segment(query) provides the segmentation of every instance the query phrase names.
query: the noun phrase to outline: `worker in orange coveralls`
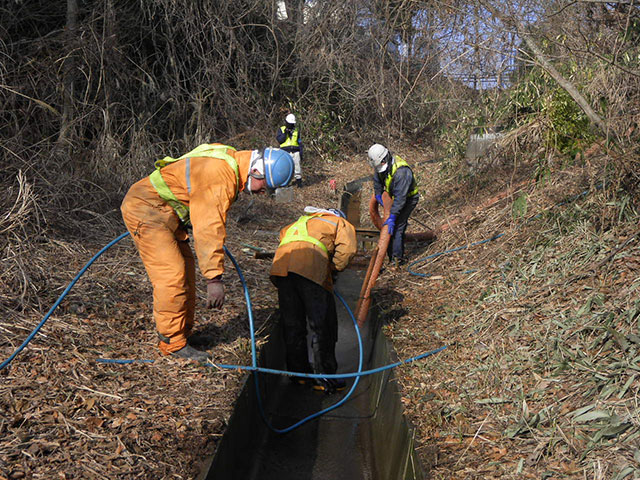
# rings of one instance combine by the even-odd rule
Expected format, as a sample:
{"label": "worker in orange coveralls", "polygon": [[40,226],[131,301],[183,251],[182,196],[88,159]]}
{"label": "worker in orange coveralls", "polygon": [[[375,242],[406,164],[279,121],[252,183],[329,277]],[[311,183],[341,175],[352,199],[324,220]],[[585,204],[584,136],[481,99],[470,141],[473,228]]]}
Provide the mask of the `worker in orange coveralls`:
{"label": "worker in orange coveralls", "polygon": [[[279,305],[282,317],[286,350],[286,362],[289,371],[308,373],[321,373],[334,374],[337,370],[335,347],[337,340],[337,317],[335,300],[333,294],[333,285],[337,272],[344,270],[357,250],[356,230],[345,218],[344,213],[336,209],[325,210],[306,206],[305,214],[295,222],[283,228],[280,233],[280,244],[276,251],[270,273],[271,279],[278,290]],[[330,378],[314,379],[313,388],[329,393],[345,388],[345,380]],[[313,360],[310,366],[307,344],[307,319],[310,326]],[[296,383],[304,384],[308,381],[303,377],[293,377]]]}
{"label": "worker in orange coveralls", "polygon": [[287,185],[293,176],[294,166],[291,156],[283,150],[272,148],[242,151],[220,144],[205,144],[176,159],[167,157],[156,162],[156,170],[149,176],[135,183],[124,198],[121,208],[124,221],[137,247],[153,287],[153,307],[155,323],[160,341],[158,345],[161,353],[204,362],[208,359],[208,353],[192,348],[199,343],[195,335],[190,336],[194,323],[196,297],[195,276],[195,260],[188,242],[188,228],[192,228],[195,250],[201,272],[207,280],[207,308],[222,308],[224,301],[224,289],[222,277],[224,265],[225,224],[228,210],[240,191],[245,190],[251,193],[264,192],[266,188],[274,188]]}

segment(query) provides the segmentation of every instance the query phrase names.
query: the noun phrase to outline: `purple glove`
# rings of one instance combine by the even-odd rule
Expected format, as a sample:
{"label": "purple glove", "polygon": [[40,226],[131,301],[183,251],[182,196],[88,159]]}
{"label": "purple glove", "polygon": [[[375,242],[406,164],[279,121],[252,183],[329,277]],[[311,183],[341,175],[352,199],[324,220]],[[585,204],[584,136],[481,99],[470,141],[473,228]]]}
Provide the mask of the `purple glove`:
{"label": "purple glove", "polygon": [[379,204],[383,206],[383,201],[381,193],[380,195],[375,195],[376,200],[378,203]]}
{"label": "purple glove", "polygon": [[396,214],[390,214],[386,221],[382,224],[384,225],[382,226],[387,225],[389,235],[393,235],[393,234],[395,230]]}
{"label": "purple glove", "polygon": [[212,308],[219,309],[223,306],[225,297],[224,286],[222,279],[218,277],[207,281],[207,295],[206,308]]}

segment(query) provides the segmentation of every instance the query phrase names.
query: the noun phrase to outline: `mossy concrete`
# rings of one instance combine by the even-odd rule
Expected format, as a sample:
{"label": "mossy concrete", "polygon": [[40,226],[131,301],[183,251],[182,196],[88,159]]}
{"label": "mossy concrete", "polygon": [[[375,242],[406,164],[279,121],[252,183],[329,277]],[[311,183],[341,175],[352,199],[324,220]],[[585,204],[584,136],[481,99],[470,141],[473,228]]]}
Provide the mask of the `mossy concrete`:
{"label": "mossy concrete", "polygon": [[[286,434],[275,433],[268,429],[260,417],[256,396],[254,380],[251,375],[247,379],[225,433],[214,456],[208,460],[199,478],[203,480],[260,479],[287,479],[416,480],[425,478],[413,449],[412,436],[403,415],[393,371],[388,370],[369,376],[363,377],[349,401],[337,409]],[[340,400],[348,390],[330,395],[293,384],[286,377],[260,374],[260,389],[265,412],[273,427],[284,428]],[[392,351],[380,328],[382,322],[374,307],[362,332],[364,347],[364,369],[371,369],[389,363]],[[339,338],[336,350],[340,373],[357,371],[358,347],[352,319],[338,301],[339,325]],[[284,369],[284,347],[279,327],[275,327],[261,353],[260,364],[268,368]],[[337,288],[350,306],[355,310],[363,271],[349,270],[341,274]],[[347,388],[355,381],[349,378]]]}

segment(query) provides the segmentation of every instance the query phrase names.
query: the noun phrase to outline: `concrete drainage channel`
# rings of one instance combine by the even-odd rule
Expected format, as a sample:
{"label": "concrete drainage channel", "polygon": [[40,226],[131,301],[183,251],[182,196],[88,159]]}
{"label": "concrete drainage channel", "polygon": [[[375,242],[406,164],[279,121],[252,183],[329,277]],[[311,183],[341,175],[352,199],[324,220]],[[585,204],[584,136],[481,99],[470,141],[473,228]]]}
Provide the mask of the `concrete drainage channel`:
{"label": "concrete drainage channel", "polygon": [[[414,450],[412,433],[403,416],[393,370],[385,371],[363,377],[350,400],[337,409],[286,434],[277,434],[268,429],[260,417],[253,378],[247,377],[226,431],[215,454],[207,460],[198,480],[255,479],[286,479],[414,480],[423,479],[424,475]],[[263,407],[270,422],[277,428],[283,428],[338,401],[347,391],[328,395],[291,383],[286,377],[274,375],[259,374]],[[363,370],[376,368],[392,362],[392,349],[381,330],[382,321],[374,304],[362,333],[365,352]],[[352,320],[338,301],[339,329],[337,352],[340,373],[357,371],[358,349]],[[262,347],[259,366],[285,370],[284,347],[278,327],[274,327],[268,342]],[[364,272],[352,269],[341,273],[337,287],[354,312]],[[347,379],[348,388],[355,379]]]}

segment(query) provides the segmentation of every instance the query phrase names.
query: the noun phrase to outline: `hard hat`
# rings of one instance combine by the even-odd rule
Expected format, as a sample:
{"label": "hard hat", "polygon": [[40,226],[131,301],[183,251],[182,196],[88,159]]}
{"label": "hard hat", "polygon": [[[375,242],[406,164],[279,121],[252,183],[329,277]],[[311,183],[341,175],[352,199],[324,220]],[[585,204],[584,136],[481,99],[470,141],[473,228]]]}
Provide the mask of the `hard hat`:
{"label": "hard hat", "polygon": [[328,210],[335,215],[340,217],[344,219],[346,219],[346,215],[345,214],[342,210],[334,208],[332,208]]}
{"label": "hard hat", "polygon": [[263,151],[264,167],[264,173],[266,181],[268,187],[272,189],[288,185],[292,178],[294,173],[294,162],[292,156],[286,151],[276,148],[268,147]]}
{"label": "hard hat", "polygon": [[288,114],[285,119],[285,122],[291,124],[295,124],[296,122],[296,118],[294,114]]}
{"label": "hard hat", "polygon": [[389,163],[387,159],[389,152],[387,148],[380,144],[374,144],[369,148],[368,152],[369,162],[372,167],[379,173],[384,172],[387,168]]}

